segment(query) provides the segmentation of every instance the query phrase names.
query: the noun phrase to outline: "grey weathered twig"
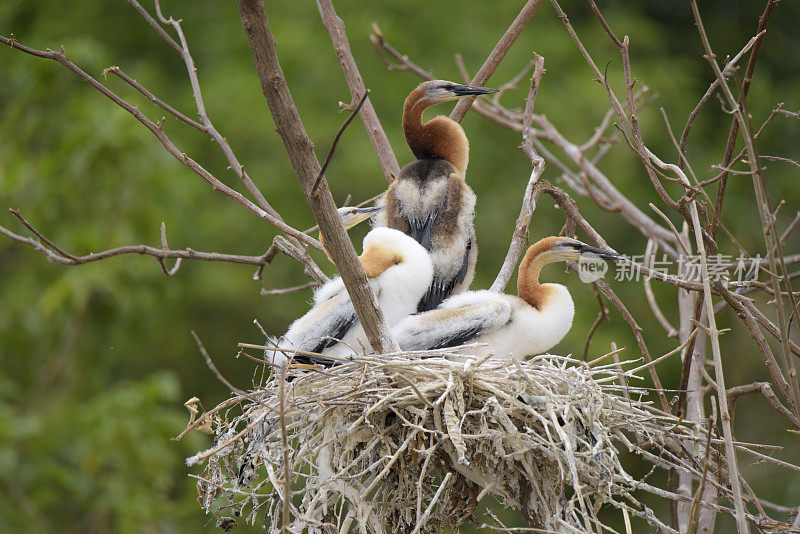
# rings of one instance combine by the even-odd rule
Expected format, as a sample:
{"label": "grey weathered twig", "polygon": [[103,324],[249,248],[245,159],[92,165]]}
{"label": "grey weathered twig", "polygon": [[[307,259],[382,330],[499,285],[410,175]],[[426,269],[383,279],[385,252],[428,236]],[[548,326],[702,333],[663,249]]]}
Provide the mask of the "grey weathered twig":
{"label": "grey weathered twig", "polygon": [[[470,85],[482,86],[487,82],[519,35],[543,2],[543,0],[528,0],[485,61],[472,80]],[[449,118],[459,123],[471,106],[476,97],[469,97],[459,100]]]}
{"label": "grey weathered twig", "polygon": [[491,291],[500,292],[504,290],[514,271],[524,248],[524,243],[528,235],[528,228],[532,214],[535,209],[537,194],[535,187],[545,168],[545,162],[538,154],[533,146],[533,135],[531,131],[531,124],[538,87],[545,72],[544,57],[534,54],[535,68],[531,79],[531,84],[526,103],[523,123],[524,125],[522,135],[523,141],[520,147],[530,160],[533,168],[527,185],[524,194],[520,213],[516,221],[511,243],[501,268],[490,289]]}
{"label": "grey weathered twig", "polygon": [[256,71],[276,127],[283,141],[293,168],[326,241],[329,245],[328,250],[339,270],[370,344],[377,352],[388,352],[399,350],[385,323],[382,313],[353,247],[342,224],[326,181],[322,181],[316,193],[312,194],[311,189],[321,167],[313,151],[313,144],[305,131],[289,90],[277,57],[275,40],[270,30],[262,0],[237,0],[241,18],[250,46]]}
{"label": "grey weathered twig", "polygon": [[[317,5],[322,21],[330,36],[333,44],[334,50],[342,68],[343,73],[350,89],[353,102],[367,91],[351,51],[345,28],[344,22],[337,15],[331,0],[317,0]],[[370,101],[368,99],[359,113],[368,136],[371,142],[387,181],[392,182],[399,174],[399,165],[384,130]]]}

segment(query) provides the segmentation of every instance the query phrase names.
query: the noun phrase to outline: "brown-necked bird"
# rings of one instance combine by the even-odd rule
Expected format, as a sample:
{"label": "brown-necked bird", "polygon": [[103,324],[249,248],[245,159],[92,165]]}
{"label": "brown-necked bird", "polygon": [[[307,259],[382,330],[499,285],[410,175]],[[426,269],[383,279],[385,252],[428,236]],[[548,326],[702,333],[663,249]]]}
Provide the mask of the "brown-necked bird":
{"label": "brown-necked bird", "polygon": [[548,237],[537,242],[529,248],[519,266],[518,285],[518,297],[486,290],[464,292],[446,299],[437,309],[406,317],[391,329],[402,350],[431,350],[457,346],[470,342],[486,343],[479,347],[470,353],[481,357],[493,351],[497,358],[517,360],[547,351],[563,339],[571,327],[575,311],[573,300],[566,286],[553,283],[540,283],[538,279],[541,268],[546,264],[563,261],[576,261],[591,255],[606,260],[614,260],[620,257],[616,253],[596,248],[568,237]]}
{"label": "brown-necked bird", "polygon": [[418,311],[432,310],[447,297],[468,288],[474,275],[477,252],[477,244],[473,224],[476,196],[464,180],[469,158],[469,143],[461,126],[447,117],[437,116],[427,122],[422,122],[423,111],[432,105],[465,97],[497,92],[496,89],[463,85],[443,80],[434,80],[422,83],[406,98],[403,111],[403,126],[407,142],[416,159],[403,167],[398,178],[392,183],[378,205],[387,208],[376,216],[375,224],[397,229],[413,237],[430,253],[434,270],[433,283],[419,302]]}

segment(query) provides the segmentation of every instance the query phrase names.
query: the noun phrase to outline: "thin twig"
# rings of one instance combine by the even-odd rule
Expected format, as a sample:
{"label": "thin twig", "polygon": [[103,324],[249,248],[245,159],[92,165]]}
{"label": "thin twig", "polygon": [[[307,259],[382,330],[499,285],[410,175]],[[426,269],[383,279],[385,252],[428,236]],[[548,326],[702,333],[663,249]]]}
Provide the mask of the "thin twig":
{"label": "thin twig", "polygon": [[334,139],[323,164],[317,176],[311,189],[311,195],[315,194],[322,180],[340,139],[342,135],[354,118],[358,115],[359,111],[366,101],[371,90],[366,90],[361,97],[355,108],[339,129]]}
{"label": "thin twig", "polygon": [[260,207],[273,217],[282,221],[281,217],[269,204],[262,193],[252,181],[235,155],[226,138],[222,136],[214,126],[206,110],[195,64],[190,52],[187,40],[181,26],[181,20],[176,20],[172,17],[166,18],[161,11],[159,0],[154,0],[157,15],[162,23],[173,28],[178,36],[180,44],[180,54],[185,64],[200,121],[205,127],[205,131],[220,148],[228,161],[230,169],[237,175]]}
{"label": "thin twig", "polygon": [[[708,336],[711,342],[711,346],[720,405],[720,415],[726,447],[726,457],[730,473],[737,523],[740,533],[748,533],[748,527],[746,522],[744,504],[742,500],[741,487],[739,479],[739,472],[735,449],[732,443],[733,439],[731,420],[727,405],[722,358],[719,343],[719,332],[716,326],[716,320],[714,312],[706,252],[702,228],[696,206],[696,201],[691,201],[689,206],[695,237],[697,251],[700,257],[702,280],[704,289],[703,298],[708,326]],[[657,165],[663,169],[672,171],[682,179],[685,184],[689,184],[689,180],[680,168],[672,164],[667,164],[663,162],[648,150],[648,156]]]}
{"label": "thin twig", "polygon": [[[752,51],[749,57],[737,102],[739,106],[743,106],[746,101],[749,89],[763,41],[763,37],[775,6],[779,2],[775,0],[768,0],[764,11],[759,20],[757,34],[751,41],[752,45]],[[720,220],[722,207],[727,181],[727,172],[723,172],[720,178],[714,210],[714,216],[711,222],[710,232],[714,236]],[[729,166],[734,149],[736,145],[740,124],[738,119],[734,117],[731,123],[730,129],[722,162],[722,167]],[[714,80],[720,84],[724,83],[724,78],[716,75]],[[735,64],[735,60],[725,65],[725,72],[729,69],[728,65]],[[758,39],[754,43],[753,39]]]}
{"label": "thin twig", "polygon": [[535,207],[538,194],[536,190],[536,184],[544,170],[545,166],[544,160],[538,155],[533,145],[533,139],[531,128],[533,113],[538,87],[545,72],[543,56],[534,55],[535,68],[526,102],[523,123],[523,141],[520,147],[530,160],[533,168],[524,193],[522,205],[505,259],[497,276],[489,290],[497,292],[503,292],[510,279],[522,253],[524,243],[528,235],[528,226]]}
{"label": "thin twig", "polygon": [[[346,33],[344,22],[336,13],[331,0],[317,0],[317,5],[322,21],[328,32],[334,47],[335,52],[351,92],[351,100],[355,101],[358,96],[367,92],[365,85],[354,59]],[[392,182],[399,174],[399,165],[380,121],[372,105],[371,101],[367,101],[361,110],[360,114],[364,127],[371,142],[387,181]]]}
{"label": "thin twig", "polygon": [[157,97],[150,91],[125,73],[117,66],[113,66],[102,70],[105,77],[109,72],[115,75],[130,85],[141,93],[149,100],[174,116],[186,124],[202,132],[207,133],[207,127],[188,117]]}
{"label": "thin twig", "polygon": [[[769,262],[769,270],[775,298],[775,308],[778,320],[782,352],[792,394],[791,398],[795,414],[800,418],[800,386],[794,362],[790,355],[787,323],[783,307],[783,301],[780,294],[781,289],[777,275],[779,262],[775,258],[772,250],[777,249],[778,254],[782,255],[779,241],[772,244],[777,233],[772,215],[768,205],[768,198],[754,138],[751,134],[750,126],[743,111],[744,101],[735,98],[722,75],[709,41],[695,0],[691,0],[692,10],[703,46],[706,52],[705,56],[715,74],[720,81],[722,90],[733,111],[744,141],[748,156],[748,165],[753,173],[752,177],[757,206],[762,226],[762,232]],[[789,298],[793,308],[797,311],[797,306],[790,290]],[[737,523],[743,521],[739,508],[737,503]],[[788,273],[784,264],[780,264],[785,277]]]}
{"label": "thin twig", "polygon": [[590,327],[588,331],[583,353],[582,360],[587,361],[589,347],[594,334],[602,321],[608,319],[608,310],[604,303],[596,286],[592,286],[597,298],[600,309],[596,318]]}
{"label": "thin twig", "polygon": [[[135,254],[152,256],[159,260],[171,258],[234,263],[260,266],[265,264],[264,256],[249,256],[197,251],[190,248],[179,250],[162,249],[146,245],[129,245],[115,248],[96,253],[92,253],[80,256],[73,255],[56,246],[31,227],[31,229],[41,240],[21,236],[0,225],[0,232],[13,240],[29,245],[52,260],[65,265],[78,265],[103,260],[110,257],[127,254]],[[46,242],[50,249],[43,245],[41,241]]]}
{"label": "thin twig", "polygon": [[289,528],[291,516],[290,510],[292,489],[292,479],[291,475],[292,471],[289,461],[289,453],[288,434],[286,425],[285,396],[286,375],[287,367],[283,366],[280,373],[280,378],[278,386],[279,390],[279,413],[281,440],[281,445],[284,475],[283,486],[283,526],[282,531],[287,534],[290,532]]}
{"label": "thin twig", "polygon": [[[652,289],[651,277],[644,277],[643,284],[646,298],[655,317],[667,333],[667,337],[673,337],[678,334],[678,330],[674,328],[659,307]],[[648,240],[646,247],[644,261],[645,265],[651,268],[653,267],[653,261],[657,252],[657,246],[652,240]]]}
{"label": "thin twig", "polygon": [[241,204],[254,214],[271,224],[287,235],[322,251],[322,245],[315,239],[293,228],[255,204],[236,191],[219,180],[194,160],[179,150],[165,133],[162,127],[145,116],[138,108],[131,105],[88,74],[69,59],[62,48],[58,51],[34,49],[23,45],[14,39],[0,35],[0,42],[20,51],[41,58],[55,60],[130,114],[145,126],[162,144],[171,155],[210,184],[215,191],[220,191]]}
{"label": "thin twig", "polygon": [[245,391],[238,388],[229,382],[219,371],[213,362],[209,354],[197,334],[192,330],[190,332],[196,343],[208,367],[221,383],[222,383],[231,391],[239,395],[245,396],[249,395]]}
{"label": "thin twig", "polygon": [[291,287],[275,289],[270,289],[270,290],[263,288],[260,291],[261,296],[283,295],[293,293],[316,287],[320,284],[313,282],[308,283]]}
{"label": "thin twig", "polygon": [[[472,80],[470,85],[482,86],[487,82],[519,35],[538,9],[544,0],[528,0],[487,58]],[[476,97],[461,98],[450,115],[450,119],[460,123]]]}

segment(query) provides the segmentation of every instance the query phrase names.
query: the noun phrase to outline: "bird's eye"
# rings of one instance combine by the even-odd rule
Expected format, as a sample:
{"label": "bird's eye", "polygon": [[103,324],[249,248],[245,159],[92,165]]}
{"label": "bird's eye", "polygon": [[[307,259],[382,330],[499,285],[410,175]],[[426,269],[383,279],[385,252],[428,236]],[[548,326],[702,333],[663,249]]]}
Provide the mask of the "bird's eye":
{"label": "bird's eye", "polygon": [[451,91],[454,89],[454,85],[452,84],[447,84],[442,86],[444,90]]}

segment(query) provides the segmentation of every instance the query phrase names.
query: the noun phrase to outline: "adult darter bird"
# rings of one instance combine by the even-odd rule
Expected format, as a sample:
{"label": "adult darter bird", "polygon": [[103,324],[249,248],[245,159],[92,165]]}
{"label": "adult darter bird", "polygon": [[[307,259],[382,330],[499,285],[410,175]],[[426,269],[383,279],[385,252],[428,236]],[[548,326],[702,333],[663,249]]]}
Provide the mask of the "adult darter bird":
{"label": "adult darter bird", "polygon": [[569,290],[561,284],[539,282],[539,272],[545,264],[564,261],[576,261],[590,257],[594,261],[619,259],[619,254],[590,246],[580,241],[565,237],[547,237],[530,246],[519,266],[518,283],[518,297],[485,290],[465,292],[448,298],[437,309],[410,316],[397,323],[391,330],[402,350],[422,350],[448,348],[471,342],[486,343],[470,354],[482,356],[493,351],[496,358],[520,360],[526,356],[545,352],[561,341],[571,328],[575,309]]}
{"label": "adult darter bird", "polygon": [[422,118],[424,110],[433,105],[465,97],[497,92],[497,89],[463,85],[443,80],[434,80],[422,83],[406,98],[403,111],[403,127],[407,143],[416,159],[403,167],[398,178],[391,184],[377,205],[387,208],[376,217],[375,224],[397,229],[416,239],[430,253],[434,270],[432,285],[419,302],[418,311],[433,309],[445,298],[468,288],[474,276],[477,253],[477,244],[473,223],[476,197],[464,180],[469,158],[469,143],[462,127],[447,117],[440,115],[424,123]]}
{"label": "adult darter bird", "polygon": [[[290,358],[299,363],[331,365],[334,360],[294,353],[294,350],[340,356],[352,355],[365,349],[368,353],[373,352],[341,278],[337,277],[322,286],[315,292],[312,308],[304,315],[293,322],[286,333],[278,339],[270,339],[269,344],[283,350],[265,351],[266,360],[277,366],[285,365]],[[433,276],[433,267],[427,251],[411,237],[397,230],[382,227],[373,229],[364,237],[362,254],[359,258],[389,327],[415,311],[419,300],[429,287]]]}

